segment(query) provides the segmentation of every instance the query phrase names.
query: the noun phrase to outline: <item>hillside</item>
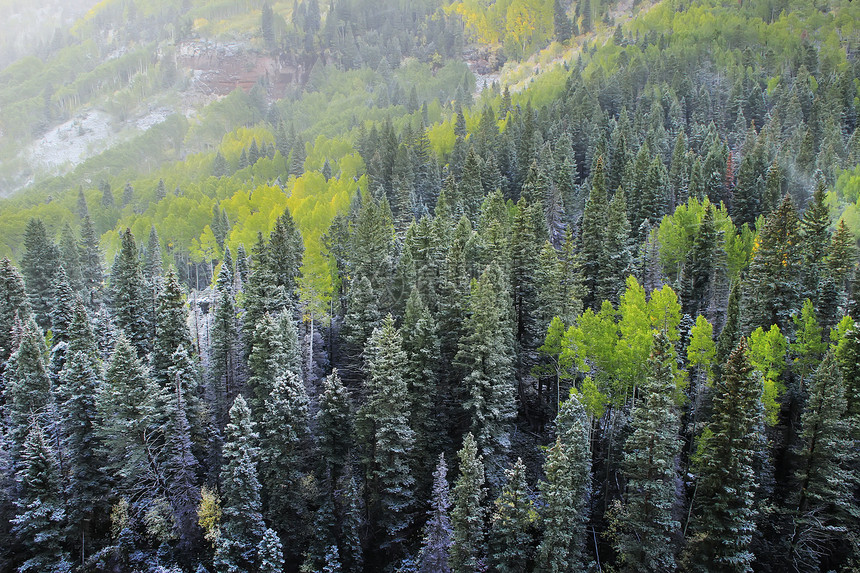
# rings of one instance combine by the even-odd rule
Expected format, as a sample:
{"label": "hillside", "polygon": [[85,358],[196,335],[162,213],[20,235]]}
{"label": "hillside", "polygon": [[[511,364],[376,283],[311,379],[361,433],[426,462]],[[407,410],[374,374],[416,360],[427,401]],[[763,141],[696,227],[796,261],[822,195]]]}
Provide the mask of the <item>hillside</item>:
{"label": "hillside", "polygon": [[860,258],[860,29],[860,8],[850,1],[676,0],[637,2],[518,0],[273,2],[103,0],[48,45],[36,35],[15,45],[22,55],[0,71],[0,175],[12,195],[0,203],[0,321],[0,571],[256,572],[853,571],[860,559],[860,429]]}

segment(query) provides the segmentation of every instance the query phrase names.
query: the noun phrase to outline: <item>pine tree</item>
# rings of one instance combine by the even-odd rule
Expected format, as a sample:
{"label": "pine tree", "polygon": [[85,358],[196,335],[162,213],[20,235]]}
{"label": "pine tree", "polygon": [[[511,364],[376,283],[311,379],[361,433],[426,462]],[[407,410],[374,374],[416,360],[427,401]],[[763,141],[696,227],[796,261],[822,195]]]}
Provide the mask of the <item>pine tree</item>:
{"label": "pine tree", "polygon": [[69,330],[73,316],[76,300],[76,296],[71,287],[64,269],[60,267],[56,274],[54,288],[54,294],[49,315],[54,344],[63,343],[68,341]]}
{"label": "pine tree", "polygon": [[87,215],[82,222],[81,236],[79,248],[80,252],[81,273],[83,282],[84,302],[90,310],[96,309],[101,301],[104,281],[104,274],[99,246],[99,238],[96,232],[91,219]]}
{"label": "pine tree", "polygon": [[219,293],[217,306],[214,313],[211,351],[212,355],[211,369],[215,390],[215,413],[216,421],[220,425],[226,422],[226,407],[231,397],[235,395],[238,383],[237,376],[239,353],[239,335],[236,317],[236,309],[232,289],[226,289]]}
{"label": "pine tree", "polygon": [[632,262],[632,254],[629,242],[631,229],[626,212],[626,200],[624,190],[619,188],[615,193],[609,206],[606,223],[605,245],[607,260],[601,268],[603,274],[597,298],[601,300],[609,300],[617,304],[619,295],[619,287],[630,273]]}
{"label": "pine tree", "polygon": [[159,292],[156,303],[155,322],[155,331],[150,359],[153,376],[162,388],[166,389],[172,386],[172,381],[168,379],[170,367],[175,366],[172,360],[174,354],[181,345],[187,351],[193,348],[190,330],[188,324],[188,311],[184,294],[175,271],[171,268],[165,278],[163,287]]}
{"label": "pine tree", "polygon": [[495,511],[492,517],[491,550],[495,570],[501,573],[526,573],[532,557],[534,533],[533,529],[534,509],[531,501],[525,474],[526,469],[522,459],[518,458],[513,467],[506,471],[506,483],[495,503]]}
{"label": "pine tree", "polygon": [[761,403],[762,383],[749,361],[747,340],[742,337],[738,345],[729,357],[723,373],[714,386],[712,416],[700,439],[696,463],[698,481],[690,525],[694,534],[689,538],[684,560],[688,568],[705,568],[710,571],[725,572],[750,572],[753,555],[749,547],[756,529],[754,497],[758,484],[755,468],[756,459],[762,456],[764,411]]}
{"label": "pine tree", "polygon": [[71,571],[72,564],[62,546],[66,518],[61,489],[61,475],[56,453],[51,446],[38,421],[33,419],[22,452],[21,469],[17,475],[18,489],[17,514],[11,522],[13,531],[18,537],[25,549],[24,559],[18,568],[19,573],[35,572],[65,573]]}
{"label": "pine tree", "polygon": [[28,222],[24,235],[25,254],[22,260],[21,270],[25,280],[26,289],[34,316],[38,325],[46,331],[50,326],[50,316],[51,304],[53,299],[55,274],[60,265],[60,252],[56,245],[49,239],[43,222],[39,219],[32,219]]}
{"label": "pine tree", "polygon": [[800,307],[801,283],[800,277],[801,263],[799,224],[791,199],[786,196],[777,210],[769,216],[753,247],[753,255],[744,289],[742,317],[743,332],[750,332],[759,326],[767,327],[772,324],[777,324],[782,332],[792,332],[792,317]]}
{"label": "pine tree", "polygon": [[587,308],[598,308],[600,304],[600,277],[604,276],[603,269],[607,259],[607,253],[606,232],[608,224],[608,199],[606,193],[602,158],[598,158],[595,169],[592,175],[592,188],[582,216],[582,231],[579,248],[579,252],[586,294],[583,298],[583,305]]}
{"label": "pine tree", "polygon": [[431,478],[429,469],[436,454],[441,450],[440,435],[442,425],[438,412],[438,380],[440,344],[436,323],[423,301],[417,289],[413,288],[407,303],[401,331],[403,335],[403,348],[407,356],[406,370],[407,394],[410,399],[410,426],[415,434],[415,458],[414,465],[419,494],[423,494]]}
{"label": "pine tree", "polygon": [[718,236],[714,218],[714,207],[708,202],[705,208],[701,223],[695,236],[692,247],[684,263],[684,280],[682,293],[683,307],[684,313],[694,316],[708,309],[708,300],[713,274],[715,259],[715,252],[718,246]]}
{"label": "pine tree", "polygon": [[[303,381],[293,371],[285,370],[275,379],[270,395],[265,400],[261,428],[262,434],[260,472],[261,480],[268,504],[271,525],[293,549],[305,546],[303,520],[305,510],[301,492],[301,483],[307,461],[309,441],[308,415],[308,398]],[[288,553],[296,551],[291,549]]]}
{"label": "pine tree", "polygon": [[116,489],[128,498],[152,499],[162,493],[165,484],[160,463],[164,460],[151,456],[153,449],[163,443],[166,397],[152,379],[127,338],[120,334],[106,370],[103,384],[98,389],[96,400],[98,419],[96,434],[103,444],[105,457],[105,468],[116,479]]}
{"label": "pine tree", "polygon": [[572,393],[567,401],[560,405],[556,426],[557,440],[549,450],[544,466],[546,480],[540,483],[544,507],[541,517],[543,528],[543,536],[537,551],[539,570],[549,573],[560,573],[584,568],[584,557],[583,550],[588,512],[588,499],[591,492],[590,481],[591,457],[588,419],[578,394]]}
{"label": "pine tree", "polygon": [[625,443],[623,466],[627,480],[627,494],[621,515],[622,523],[616,539],[616,550],[628,571],[664,571],[674,569],[675,563],[672,539],[680,524],[673,517],[673,507],[678,497],[676,490],[676,465],[681,446],[678,436],[679,418],[673,396],[677,385],[673,369],[676,359],[674,351],[665,333],[656,333],[653,337],[648,376],[638,389],[642,395],[633,408],[630,434]]}
{"label": "pine tree", "polygon": [[74,232],[67,222],[63,228],[59,246],[61,259],[61,263],[65,271],[70,285],[75,292],[81,292],[83,289],[83,280],[78,242]]}
{"label": "pine tree", "polygon": [[450,573],[449,554],[452,541],[452,528],[449,513],[451,504],[449,498],[449,487],[447,479],[447,466],[445,461],[444,454],[440,454],[439,461],[434,475],[433,491],[430,510],[428,510],[428,520],[425,526],[425,531],[421,549],[418,558],[418,573]]}
{"label": "pine tree", "polygon": [[4,383],[5,413],[8,418],[8,435],[11,440],[13,459],[16,459],[22,448],[32,419],[44,426],[49,428],[49,412],[51,384],[44,359],[47,352],[42,332],[32,318],[19,333],[20,342],[16,350],[8,360],[4,374]]}
{"label": "pine tree", "polygon": [[238,394],[230,410],[230,420],[225,429],[225,438],[223,454],[224,462],[221,472],[221,484],[223,511],[220,540],[215,552],[215,568],[220,573],[251,569],[255,570],[258,563],[257,549],[266,533],[261,511],[260,485],[257,475],[257,465],[260,453],[256,445],[258,436],[251,418],[251,412],[242,396]]}
{"label": "pine tree", "polygon": [[[831,240],[831,234],[829,228],[831,223],[829,209],[825,203],[826,189],[822,176],[818,173],[819,177],[811,202],[807,207],[800,222],[801,254],[802,258],[801,275],[803,290],[802,296],[817,301],[822,280],[826,275],[826,257]],[[816,304],[816,310],[820,310],[820,306]]]}
{"label": "pine tree", "polygon": [[800,451],[801,464],[796,473],[797,492],[794,534],[791,539],[791,559],[802,568],[810,570],[818,569],[837,544],[845,541],[850,531],[857,531],[858,518],[851,494],[857,477],[852,470],[852,451],[849,426],[850,422],[845,416],[847,407],[842,380],[834,353],[828,353],[815,374],[806,408],[801,419],[803,445]]}
{"label": "pine tree", "polygon": [[343,385],[336,369],[335,370],[324,380],[322,393],[319,398],[319,409],[316,415],[317,431],[317,446],[319,450],[323,476],[328,474],[331,487],[334,487],[349,462],[351,448],[353,436],[353,422],[351,414],[351,399],[348,391]]}
{"label": "pine tree", "polygon": [[452,508],[451,518],[453,533],[453,541],[450,552],[450,565],[452,573],[472,573],[482,570],[485,565],[485,536],[484,532],[485,510],[483,505],[486,495],[483,459],[478,453],[477,443],[471,433],[465,436],[462,449],[458,452],[459,462],[459,474],[452,493]]}
{"label": "pine tree", "polygon": [[8,258],[4,258],[0,263],[0,363],[6,362],[15,350],[18,342],[13,334],[16,322],[25,324],[30,320],[31,312],[23,278],[17,268],[12,264]]}
{"label": "pine tree", "polygon": [[567,41],[570,39],[572,31],[572,25],[570,20],[567,15],[565,7],[561,0],[554,0],[554,33],[557,40],[562,43]]}
{"label": "pine tree", "polygon": [[465,334],[461,339],[456,361],[466,374],[463,383],[466,396],[464,406],[470,418],[470,429],[475,437],[479,450],[486,461],[489,482],[500,485],[506,456],[510,443],[510,426],[516,413],[516,401],[512,371],[512,352],[507,320],[506,298],[497,285],[493,284],[492,268],[482,274],[480,281],[472,281],[469,303],[470,312],[465,321]]}
{"label": "pine tree", "polygon": [[111,274],[111,307],[115,326],[124,332],[137,351],[140,357],[144,357],[150,349],[150,304],[148,304],[149,297],[145,287],[145,280],[135,239],[130,230],[126,229],[121,238],[121,249],[114,263]]}
{"label": "pine tree", "polygon": [[394,325],[393,317],[389,314],[379,327],[374,330],[366,346],[367,402],[358,412],[357,423],[364,448],[363,458],[366,470],[366,500],[371,524],[382,532],[378,545],[382,549],[387,549],[396,556],[404,547],[406,531],[411,522],[414,499],[414,481],[409,464],[414,442],[414,433],[409,424],[408,413],[402,408],[408,401],[405,373],[407,357],[402,348],[402,337]]}
{"label": "pine tree", "polygon": [[860,418],[860,327],[855,325],[846,332],[838,343],[836,350],[836,357],[838,361],[845,391],[846,405],[848,416],[855,418]]}
{"label": "pine tree", "polygon": [[257,571],[260,573],[282,573],[284,566],[283,547],[277,533],[272,528],[267,528],[260,543],[258,550],[259,565]]}

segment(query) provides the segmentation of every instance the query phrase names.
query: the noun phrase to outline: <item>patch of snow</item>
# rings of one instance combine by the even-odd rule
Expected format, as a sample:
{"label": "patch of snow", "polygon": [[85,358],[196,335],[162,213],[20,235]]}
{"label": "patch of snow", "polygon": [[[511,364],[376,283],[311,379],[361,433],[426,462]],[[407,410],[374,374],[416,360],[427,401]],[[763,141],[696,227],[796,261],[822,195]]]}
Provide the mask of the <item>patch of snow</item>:
{"label": "patch of snow", "polygon": [[96,152],[110,147],[115,137],[110,116],[106,113],[98,110],[89,110],[62,124],[49,130],[44,136],[23,150],[23,154],[31,165],[52,169],[64,166],[76,166]]}

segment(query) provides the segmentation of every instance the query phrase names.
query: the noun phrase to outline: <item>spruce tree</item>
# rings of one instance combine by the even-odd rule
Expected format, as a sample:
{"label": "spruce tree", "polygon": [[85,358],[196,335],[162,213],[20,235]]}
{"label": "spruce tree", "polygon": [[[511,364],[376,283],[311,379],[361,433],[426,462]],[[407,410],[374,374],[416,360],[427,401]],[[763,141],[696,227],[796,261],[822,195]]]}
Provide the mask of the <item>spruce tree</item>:
{"label": "spruce tree", "polygon": [[70,225],[66,223],[63,228],[59,246],[62,266],[65,270],[70,285],[75,292],[81,293],[83,289],[83,280],[78,240]]}
{"label": "spruce tree", "polygon": [[583,298],[583,305],[587,308],[597,309],[602,301],[599,299],[601,286],[600,279],[604,274],[603,270],[607,260],[607,247],[606,236],[608,221],[608,213],[607,209],[608,201],[606,192],[602,158],[598,158],[595,169],[592,175],[592,187],[582,217],[579,253],[584,281],[585,294]]}
{"label": "spruce tree", "polygon": [[90,310],[95,310],[101,301],[104,281],[104,272],[102,264],[102,257],[99,246],[99,237],[95,230],[92,220],[87,216],[83,218],[79,248],[84,302]]}
{"label": "spruce tree", "polygon": [[627,478],[627,493],[621,516],[622,521],[616,539],[616,548],[626,570],[647,572],[672,570],[675,566],[674,551],[672,539],[680,525],[673,515],[673,508],[678,497],[676,490],[676,463],[682,445],[678,437],[679,417],[674,401],[676,383],[673,369],[676,359],[675,352],[664,332],[653,335],[648,377],[638,388],[642,395],[633,408],[630,434],[625,443],[624,450],[623,471]]}
{"label": "spruce tree", "polygon": [[408,414],[403,407],[408,401],[405,373],[407,357],[402,348],[402,336],[395,327],[393,317],[389,314],[374,331],[366,345],[367,403],[358,411],[357,424],[363,445],[363,458],[366,474],[365,496],[372,526],[379,529],[378,547],[389,551],[396,556],[403,548],[407,529],[411,523],[414,501],[414,479],[409,464],[414,444],[414,431],[410,428]]}
{"label": "spruce tree", "polygon": [[188,326],[188,311],[184,293],[175,272],[172,268],[166,275],[163,287],[158,293],[155,317],[155,333],[153,341],[150,362],[154,379],[166,390],[172,385],[169,379],[169,369],[175,366],[172,360],[174,354],[181,345],[188,351],[193,348],[190,330]]}
{"label": "spruce tree", "polygon": [[12,447],[13,459],[17,459],[26,437],[32,419],[48,428],[53,421],[49,419],[50,409],[51,385],[44,358],[47,353],[42,332],[32,318],[19,334],[20,340],[18,347],[8,360],[4,374],[4,383],[5,412],[8,422],[8,434]]}
{"label": "spruce tree", "polygon": [[152,379],[126,336],[120,333],[106,370],[103,384],[98,389],[96,400],[98,419],[96,433],[104,447],[105,467],[115,479],[117,490],[126,497],[147,500],[152,499],[162,493],[165,484],[162,480],[160,463],[164,460],[152,456],[153,448],[159,448],[163,443],[166,396]]}
{"label": "spruce tree", "polygon": [[703,568],[711,571],[733,573],[750,571],[753,557],[750,547],[756,528],[755,492],[759,485],[755,469],[756,461],[762,457],[764,412],[762,404],[762,382],[750,363],[746,338],[742,338],[730,356],[722,374],[715,384],[713,392],[712,416],[700,439],[696,463],[698,478],[690,525],[692,535],[689,539],[684,559],[686,568]]}
{"label": "spruce tree", "polygon": [[51,307],[49,315],[53,337],[52,342],[55,344],[67,342],[76,300],[76,296],[70,285],[63,267],[60,267],[56,274],[54,289],[54,296],[51,302]]}
{"label": "spruce tree", "polygon": [[17,269],[8,258],[4,258],[0,264],[0,363],[5,362],[15,350],[18,342],[13,334],[16,322],[26,324],[30,319],[31,312],[23,277]]}
{"label": "spruce tree", "polygon": [[221,484],[223,511],[220,536],[215,553],[215,569],[220,573],[225,573],[240,570],[255,570],[258,563],[257,548],[263,539],[265,528],[261,511],[261,488],[257,475],[257,465],[260,453],[256,443],[258,438],[248,405],[242,396],[238,394],[230,410],[230,421],[225,428],[225,439],[223,453],[224,464],[221,470]]}
{"label": "spruce tree", "polygon": [[117,328],[123,331],[142,359],[151,349],[150,333],[150,322],[152,318],[149,311],[152,305],[148,304],[149,297],[145,287],[145,280],[137,246],[133,234],[127,229],[121,235],[121,247],[113,266],[111,274],[111,308],[114,322]]}
{"label": "spruce tree", "polygon": [[214,415],[219,426],[226,423],[227,405],[238,389],[239,334],[236,316],[237,313],[232,288],[226,288],[219,293],[212,326],[211,368],[215,397],[215,410]]}
{"label": "spruce tree", "polygon": [[493,283],[493,272],[489,269],[482,274],[480,281],[473,280],[469,297],[469,314],[465,321],[465,334],[461,339],[456,361],[466,374],[463,380],[465,395],[464,407],[470,418],[470,429],[487,466],[488,481],[500,486],[507,452],[510,446],[510,427],[516,412],[516,399],[512,371],[512,355],[506,308],[506,298],[498,286]]}
{"label": "spruce tree", "polygon": [[[831,241],[829,208],[825,203],[826,191],[825,184],[819,172],[819,179],[816,185],[811,202],[807,207],[800,222],[801,254],[802,258],[801,275],[803,290],[802,296],[817,301],[820,290],[820,283],[827,273],[826,268],[828,249]],[[816,310],[820,310],[820,306],[816,304]]]}
{"label": "spruce tree", "polygon": [[275,380],[270,394],[265,400],[261,426],[262,434],[260,458],[260,480],[268,502],[268,512],[272,517],[269,522],[291,548],[287,553],[294,553],[294,548],[305,546],[303,519],[305,512],[305,502],[302,498],[301,489],[309,454],[308,399],[303,381],[292,371],[286,369]]}
{"label": "spruce tree", "polygon": [[50,312],[54,293],[55,275],[61,263],[59,248],[49,239],[43,222],[39,219],[32,219],[28,222],[24,235],[24,241],[25,253],[22,259],[21,270],[25,280],[26,289],[37,324],[45,330],[50,329]]}
{"label": "spruce tree", "polygon": [[506,483],[495,503],[495,510],[492,517],[491,550],[494,569],[500,573],[526,573],[533,556],[534,518],[534,510],[525,476],[526,469],[522,459],[518,458],[513,467],[506,471]]}
{"label": "spruce tree", "polygon": [[63,548],[63,541],[66,518],[61,487],[61,475],[56,453],[50,444],[50,439],[46,437],[38,421],[33,418],[23,449],[20,470],[17,475],[18,488],[17,513],[11,522],[13,531],[25,548],[24,559],[17,569],[21,573],[64,573],[72,570],[72,564]]}
{"label": "spruce tree", "polygon": [[348,391],[343,385],[336,369],[335,370],[324,380],[322,393],[319,397],[319,409],[316,414],[317,432],[316,440],[320,455],[321,474],[328,476],[332,490],[349,462],[351,446],[353,439],[353,422],[351,412],[351,399]]}
{"label": "spruce tree", "polygon": [[632,257],[630,242],[630,236],[631,228],[627,218],[626,209],[626,199],[623,189],[619,188],[613,196],[608,208],[605,235],[607,260],[601,269],[603,275],[599,286],[598,295],[599,300],[611,300],[614,304],[618,302],[620,286],[631,271]]}
{"label": "spruce tree", "polygon": [[801,463],[796,472],[796,506],[794,531],[790,544],[792,561],[805,569],[817,569],[847,538],[852,530],[856,532],[859,521],[852,494],[857,478],[853,470],[854,463],[850,434],[851,419],[846,417],[847,405],[844,394],[845,390],[836,357],[830,351],[816,371],[810,390],[806,408],[801,417],[802,436],[803,440],[800,452]]}
{"label": "spruce tree", "polygon": [[485,555],[486,551],[484,527],[485,515],[484,500],[486,495],[484,469],[482,457],[478,452],[477,443],[471,433],[464,437],[462,449],[458,452],[459,462],[459,474],[452,493],[452,507],[451,520],[453,532],[453,541],[450,552],[450,565],[452,573],[473,573],[486,566]]}
{"label": "spruce tree", "polygon": [[556,423],[557,440],[549,450],[544,465],[546,480],[539,483],[544,504],[541,519],[543,526],[543,534],[537,553],[539,570],[549,573],[559,573],[584,569],[584,552],[585,528],[588,516],[589,497],[591,492],[590,481],[591,457],[588,418],[578,394],[572,392],[569,399],[560,405]]}
{"label": "spruce tree", "polygon": [[783,332],[793,332],[791,317],[799,310],[802,290],[800,271],[802,263],[800,245],[799,222],[791,199],[786,195],[778,209],[769,216],[757,239],[743,294],[742,331],[748,333],[760,326],[765,328],[776,323]]}
{"label": "spruce tree", "polygon": [[284,567],[283,546],[276,532],[272,528],[267,528],[260,543],[258,550],[259,564],[257,571],[260,573],[282,573]]}
{"label": "spruce tree", "polygon": [[445,461],[444,454],[440,454],[436,470],[433,475],[434,479],[431,507],[427,512],[428,516],[421,548],[418,558],[418,573],[450,573],[449,554],[452,541],[452,529],[450,515],[449,485],[447,479],[447,466]]}

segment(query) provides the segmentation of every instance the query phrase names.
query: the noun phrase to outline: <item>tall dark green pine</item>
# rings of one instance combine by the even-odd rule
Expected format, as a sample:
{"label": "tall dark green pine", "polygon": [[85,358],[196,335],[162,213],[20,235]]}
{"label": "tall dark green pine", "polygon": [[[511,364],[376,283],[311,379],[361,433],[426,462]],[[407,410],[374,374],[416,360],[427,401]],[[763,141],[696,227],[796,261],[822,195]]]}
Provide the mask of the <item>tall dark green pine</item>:
{"label": "tall dark green pine", "polygon": [[[860,327],[855,325],[844,334],[837,347],[836,354],[845,389],[845,394],[848,415],[856,419],[860,419]],[[860,433],[855,429],[855,434]]]}
{"label": "tall dark green pine", "polygon": [[275,380],[270,394],[265,401],[261,427],[262,433],[260,457],[260,473],[261,481],[268,503],[267,512],[270,516],[270,523],[288,545],[287,553],[298,557],[298,549],[307,545],[305,535],[308,530],[305,524],[308,517],[301,491],[302,483],[309,460],[309,445],[310,435],[308,423],[308,398],[303,381],[292,370],[284,369]]}
{"label": "tall dark green pine", "polygon": [[274,279],[274,287],[283,287],[293,304],[298,301],[296,291],[305,248],[302,236],[288,208],[278,219],[269,237],[265,261]]}
{"label": "tall dark green pine", "polygon": [[607,258],[607,250],[606,235],[608,220],[608,200],[606,192],[602,158],[598,158],[595,169],[592,175],[592,188],[582,216],[579,256],[581,263],[585,294],[583,298],[583,305],[587,308],[597,309],[602,302],[599,298],[601,286],[600,281]]}
{"label": "tall dark green pine", "polygon": [[852,492],[856,487],[857,477],[853,470],[856,454],[852,452],[852,441],[850,435],[851,418],[846,417],[847,409],[845,390],[837,361],[832,352],[828,353],[816,372],[809,390],[809,398],[801,419],[803,444],[800,450],[801,463],[796,472],[796,510],[794,516],[795,528],[790,544],[792,561],[807,570],[819,569],[839,548],[860,525],[860,516],[854,504]]}
{"label": "tall dark green pine", "polygon": [[15,350],[18,342],[13,334],[16,323],[26,324],[31,318],[30,306],[23,277],[7,257],[0,262],[0,363],[5,362]]}
{"label": "tall dark green pine", "polygon": [[473,280],[469,297],[469,314],[465,320],[465,335],[461,338],[456,361],[465,374],[463,381],[465,396],[463,405],[470,420],[470,430],[475,437],[480,452],[486,462],[488,480],[495,485],[501,484],[506,463],[506,456],[510,446],[510,429],[516,413],[515,383],[513,379],[511,337],[508,328],[506,304],[510,304],[493,280],[494,274],[489,267],[482,275],[480,280]]}
{"label": "tall dark green pine", "polygon": [[77,297],[69,283],[65,270],[61,266],[56,272],[54,288],[54,295],[51,302],[51,307],[49,316],[51,323],[51,329],[53,333],[52,343],[68,342],[68,336]]}
{"label": "tall dark green pine", "polygon": [[346,360],[343,366],[345,377],[352,379],[357,377],[362,365],[362,352],[374,328],[378,326],[382,318],[378,303],[378,296],[369,279],[364,276],[355,276],[348,295],[346,312],[341,333],[341,337],[345,343],[344,353]]}
{"label": "tall dark green pine", "polygon": [[111,274],[111,307],[114,323],[118,329],[123,331],[142,359],[151,349],[150,315],[149,310],[151,306],[137,246],[133,234],[127,229],[121,235],[121,247],[113,266]]}
{"label": "tall dark green pine", "polygon": [[50,412],[51,384],[45,362],[47,351],[44,338],[41,330],[32,317],[19,334],[20,340],[18,347],[8,360],[4,374],[5,389],[3,389],[8,427],[8,436],[11,440],[13,459],[17,459],[26,438],[29,427],[34,419],[45,427],[51,427]]}
{"label": "tall dark green pine", "polygon": [[407,392],[410,399],[410,426],[415,434],[414,463],[418,494],[426,497],[430,487],[432,476],[430,470],[434,460],[442,448],[441,432],[445,424],[440,415],[438,384],[440,342],[436,323],[423,301],[417,289],[413,288],[408,300],[401,330],[403,337],[403,348],[407,356],[406,372]]}
{"label": "tall dark green pine", "polygon": [[529,205],[523,197],[517,204],[517,210],[512,221],[510,245],[511,253],[511,292],[513,296],[515,323],[515,338],[519,352],[517,354],[518,362],[517,367],[520,372],[530,368],[525,356],[539,346],[543,333],[537,324],[537,286],[535,282],[540,245],[537,239],[531,211],[538,205]]}
{"label": "tall dark green pine", "polygon": [[20,469],[17,475],[18,488],[17,515],[11,520],[12,530],[20,541],[25,551],[17,570],[21,573],[62,573],[71,572],[73,565],[63,547],[66,517],[61,488],[62,478],[57,454],[50,444],[50,438],[46,436],[38,422],[34,419],[24,444]]}
{"label": "tall dark green pine", "polygon": [[417,560],[417,567],[418,573],[450,573],[449,556],[452,539],[452,531],[450,515],[450,508],[449,487],[447,479],[447,465],[445,461],[444,454],[440,454],[438,464],[433,476],[433,492],[422,544]]}
{"label": "tall dark green pine", "polygon": [[749,153],[744,155],[738,171],[738,180],[733,192],[732,207],[731,213],[733,222],[739,227],[744,224],[753,226],[757,217],[762,211],[762,198],[763,192],[761,187],[764,182],[757,170],[757,160],[756,153]]}
{"label": "tall dark green pine", "polygon": [[453,532],[453,541],[450,552],[450,564],[452,573],[473,573],[486,567],[485,514],[484,502],[486,494],[484,469],[482,457],[478,452],[477,443],[470,432],[464,437],[462,449],[458,452],[459,462],[459,474],[452,493],[452,505],[451,520]]}
{"label": "tall dark green pine", "polygon": [[800,307],[802,287],[801,280],[802,255],[798,219],[790,196],[785,196],[778,209],[769,216],[755,243],[743,295],[742,322],[742,332],[749,333],[759,327],[767,328],[774,323],[785,333],[793,332],[792,316],[797,313]]}
{"label": "tall dark green pine", "polygon": [[546,480],[539,483],[544,505],[541,514],[543,533],[537,552],[539,570],[549,573],[559,573],[584,569],[584,545],[591,487],[591,451],[588,419],[584,408],[577,394],[573,394],[560,406],[556,422],[557,440],[549,450],[544,465]]}
{"label": "tall dark green pine", "polygon": [[32,219],[28,222],[24,235],[24,243],[25,251],[21,264],[21,271],[24,277],[27,292],[32,310],[37,324],[45,330],[50,329],[50,313],[54,290],[54,279],[61,262],[59,249],[49,238],[43,222],[39,219]]}
{"label": "tall dark green pine", "polygon": [[181,345],[189,352],[193,347],[190,330],[188,324],[188,309],[186,305],[185,295],[174,270],[170,269],[165,277],[163,287],[160,291],[156,301],[155,324],[155,332],[150,359],[153,376],[162,388],[166,389],[172,386],[172,382],[169,378],[169,369],[174,366],[172,356]]}
{"label": "tall dark green pine", "polygon": [[402,347],[402,336],[395,327],[393,317],[389,314],[369,338],[366,348],[366,385],[367,401],[359,411],[356,422],[363,446],[363,458],[366,474],[365,495],[370,522],[377,547],[386,550],[386,559],[399,556],[404,547],[414,508],[414,480],[409,463],[414,445],[414,433],[409,424],[409,414],[402,407],[409,402],[406,379],[407,356]]}
{"label": "tall dark green pine", "polygon": [[296,376],[301,375],[298,347],[298,334],[289,311],[284,311],[278,316],[264,315],[258,323],[251,342],[251,349],[248,361],[249,377],[247,384],[250,393],[249,400],[256,422],[261,422],[265,411],[264,404],[274,389],[276,380],[290,370]]}
{"label": "tall dark green pine", "polygon": [[495,510],[492,517],[490,544],[494,570],[500,573],[526,573],[533,557],[534,545],[534,527],[535,513],[526,478],[526,469],[522,459],[518,458],[513,466],[506,472],[506,482],[499,496],[495,501]]}
{"label": "tall dark green pine", "polygon": [[322,393],[319,397],[319,408],[316,415],[317,432],[316,441],[320,456],[320,471],[323,476],[327,475],[332,491],[349,463],[353,439],[353,422],[351,410],[351,398],[348,390],[344,387],[336,369],[324,380]]}
{"label": "tall dark green pine", "polygon": [[829,208],[825,203],[826,189],[823,178],[819,178],[811,201],[807,207],[800,222],[801,251],[802,261],[801,271],[802,289],[802,297],[811,299],[815,304],[815,310],[820,316],[822,308],[821,300],[822,290],[822,282],[827,276],[826,260],[829,250],[831,239],[830,227],[831,223]]}
{"label": "tall dark green pine", "polygon": [[246,570],[255,570],[258,562],[257,548],[264,537],[265,527],[261,510],[261,486],[258,480],[257,469],[260,453],[257,443],[258,438],[248,405],[241,395],[237,395],[230,412],[230,421],[225,428],[225,439],[223,451],[224,462],[220,478],[221,482],[222,516],[220,536],[216,544],[214,563],[217,573],[225,573]]}
{"label": "tall dark green pine", "polygon": [[234,296],[232,290],[232,279],[232,272],[223,265],[219,274],[219,285],[223,283],[223,287],[216,289],[218,293],[218,301],[215,310],[212,328],[211,365],[211,372],[216,402],[214,416],[219,426],[227,422],[227,405],[238,389],[239,335]]}
{"label": "tall dark green pine", "polygon": [[104,272],[102,264],[102,257],[99,246],[99,237],[89,216],[85,216],[82,223],[80,244],[79,245],[81,270],[83,285],[83,297],[85,303],[90,310],[95,310],[102,300],[102,293],[104,289]]}
{"label": "tall dark green pine", "polygon": [[597,300],[609,300],[616,304],[619,299],[621,288],[631,271],[632,259],[632,251],[630,243],[631,227],[626,214],[626,198],[623,189],[619,188],[614,194],[607,213],[605,244],[607,259],[602,271]]}
{"label": "tall dark green pine", "polygon": [[83,304],[78,301],[70,327],[66,361],[56,389],[56,396],[62,432],[62,448],[68,461],[67,471],[68,475],[67,495],[69,516],[72,526],[71,539],[81,540],[81,555],[85,556],[91,543],[90,538],[99,520],[97,511],[106,502],[103,498],[107,491],[106,477],[102,471],[103,462],[101,441],[94,430],[98,420],[96,401],[97,390],[102,384],[101,368],[95,337]]}
{"label": "tall dark green pine", "polygon": [[116,491],[122,495],[138,500],[150,500],[161,494],[164,484],[159,481],[161,456],[152,456],[153,451],[163,445],[163,433],[166,416],[165,408],[166,396],[152,379],[127,338],[120,334],[106,370],[103,383],[98,389],[96,400],[98,415],[96,434],[103,444],[106,471],[114,478]]}
{"label": "tall dark green pine", "polygon": [[712,396],[712,416],[700,439],[695,469],[698,477],[689,526],[691,533],[683,559],[686,569],[731,573],[750,572],[753,556],[750,547],[756,528],[755,492],[759,484],[755,469],[757,459],[761,458],[764,447],[764,410],[762,404],[762,380],[750,364],[748,346],[745,337],[740,339],[714,386]]}
{"label": "tall dark green pine", "polygon": [[714,217],[714,207],[708,203],[689,253],[684,262],[682,289],[681,293],[683,312],[691,317],[703,312],[708,308],[708,297],[710,289],[718,237]]}
{"label": "tall dark green pine", "polygon": [[570,39],[572,32],[572,24],[568,16],[564,3],[560,0],[554,0],[554,16],[553,18],[555,38],[560,42],[564,43]]}
{"label": "tall dark green pine", "polygon": [[66,272],[69,283],[75,292],[82,292],[83,288],[83,280],[78,240],[70,225],[67,222],[62,231],[59,245],[62,265]]}
{"label": "tall dark green pine", "polygon": [[648,377],[639,387],[640,397],[633,408],[630,433],[624,447],[623,471],[627,478],[627,490],[622,512],[622,522],[616,540],[616,548],[626,571],[651,572],[674,570],[675,566],[673,539],[680,525],[673,515],[673,509],[678,498],[676,487],[676,466],[682,443],[678,435],[680,423],[674,396],[676,384],[673,368],[676,361],[675,351],[664,332],[653,335]]}

